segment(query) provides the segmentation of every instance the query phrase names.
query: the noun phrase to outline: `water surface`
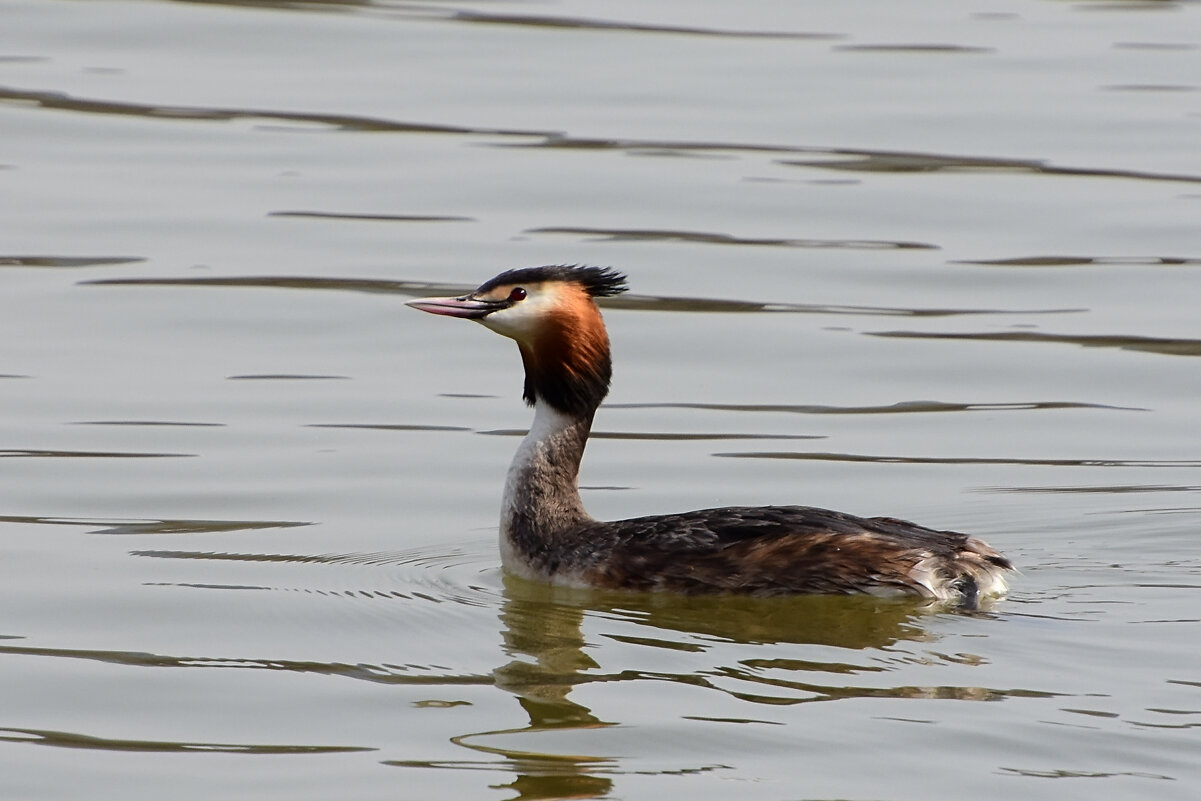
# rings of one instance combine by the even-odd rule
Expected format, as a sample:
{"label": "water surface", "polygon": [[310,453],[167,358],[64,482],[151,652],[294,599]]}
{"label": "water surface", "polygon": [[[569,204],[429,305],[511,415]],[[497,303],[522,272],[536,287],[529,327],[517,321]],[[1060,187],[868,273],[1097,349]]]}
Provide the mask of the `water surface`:
{"label": "water surface", "polygon": [[[1197,430],[1201,234],[1201,9],[1189,2],[645,3],[11,1],[0,4],[0,411],[0,793],[5,799],[174,798],[485,798],[1010,799],[1197,797],[1201,703],[1201,444]],[[471,288],[504,268],[550,263],[608,264],[629,274],[632,293],[605,303],[617,370],[580,478],[590,511],[611,518],[729,504],[803,503],[969,531],[1007,552],[1021,568],[1011,595],[975,616],[869,598],[695,599],[551,590],[499,572],[495,522],[504,469],[528,420],[515,348],[478,327],[413,313],[404,299]]]}

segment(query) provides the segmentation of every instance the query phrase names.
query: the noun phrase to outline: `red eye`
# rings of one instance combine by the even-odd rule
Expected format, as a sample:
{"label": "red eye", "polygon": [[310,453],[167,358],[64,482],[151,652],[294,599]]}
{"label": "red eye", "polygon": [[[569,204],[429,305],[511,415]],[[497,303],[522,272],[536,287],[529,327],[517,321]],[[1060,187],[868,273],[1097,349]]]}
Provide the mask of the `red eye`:
{"label": "red eye", "polygon": [[518,287],[513,289],[510,293],[508,297],[509,302],[514,303],[524,300],[527,296],[526,289]]}

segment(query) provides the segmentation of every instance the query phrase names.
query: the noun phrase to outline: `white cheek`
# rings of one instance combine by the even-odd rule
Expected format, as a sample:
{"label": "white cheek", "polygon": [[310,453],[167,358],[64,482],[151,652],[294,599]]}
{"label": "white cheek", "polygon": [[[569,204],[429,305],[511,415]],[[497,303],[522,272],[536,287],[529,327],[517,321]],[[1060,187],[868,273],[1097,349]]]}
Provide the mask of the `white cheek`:
{"label": "white cheek", "polygon": [[553,306],[553,298],[546,295],[531,295],[524,300],[512,306],[488,315],[478,322],[495,332],[519,341],[528,341],[532,338],[540,323]]}

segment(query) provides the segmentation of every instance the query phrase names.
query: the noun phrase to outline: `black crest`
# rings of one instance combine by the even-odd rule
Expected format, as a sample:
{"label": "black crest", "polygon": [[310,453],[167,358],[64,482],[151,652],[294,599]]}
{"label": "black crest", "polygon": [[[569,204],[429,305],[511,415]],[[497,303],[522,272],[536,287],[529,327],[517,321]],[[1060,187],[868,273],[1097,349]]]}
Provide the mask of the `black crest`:
{"label": "black crest", "polygon": [[609,297],[627,291],[626,276],[608,267],[569,265],[550,265],[545,266],[513,269],[502,273],[484,283],[476,290],[477,294],[486,292],[500,285],[515,284],[531,284],[550,281],[569,282],[579,284],[591,297]]}

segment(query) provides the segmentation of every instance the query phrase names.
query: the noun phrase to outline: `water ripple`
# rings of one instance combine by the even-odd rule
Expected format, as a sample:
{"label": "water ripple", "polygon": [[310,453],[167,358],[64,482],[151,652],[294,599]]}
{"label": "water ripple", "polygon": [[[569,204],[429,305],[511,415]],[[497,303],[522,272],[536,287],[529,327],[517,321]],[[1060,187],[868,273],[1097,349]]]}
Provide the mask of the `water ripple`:
{"label": "water ripple", "polygon": [[349,376],[335,375],[305,374],[246,374],[244,375],[238,375],[228,376],[226,380],[243,380],[256,381],[261,380],[269,381],[320,380],[349,380]]}
{"label": "water ripple", "polygon": [[1116,778],[1123,777],[1175,781],[1175,777],[1167,775],[1139,772],[1123,771],[1115,772],[1096,772],[1058,769],[1054,770],[1040,770],[1006,767],[998,768],[1002,773],[1030,778],[1049,778],[1053,779],[1072,778]]}
{"label": "water ripple", "polygon": [[1101,467],[1190,468],[1201,467],[1201,460],[1134,460],[1112,459],[1051,459],[996,457],[943,457],[889,456],[825,452],[730,452],[712,454],[719,457],[766,459],[787,459],[821,461],[920,464],[960,464]]}
{"label": "water ripple", "polygon": [[264,755],[338,753],[372,751],[378,749],[367,747],[343,746],[248,744],[118,739],[101,737],[79,733],[36,729],[0,727],[0,742],[16,742],[67,748],[106,751],[184,753],[190,752],[251,754]]}
{"label": "water ripple", "polygon": [[225,423],[197,422],[174,421],[134,420],[103,420],[101,421],[77,421],[69,424],[74,425],[103,426],[157,427],[226,427]]}
{"label": "water ripple", "polygon": [[728,404],[706,403],[627,403],[605,404],[606,409],[642,409],[646,408],[691,409],[714,411],[759,412],[810,414],[880,414],[954,412],[971,411],[1019,411],[1061,409],[1100,409],[1122,411],[1147,411],[1146,409],[1079,402],[1053,401],[979,403],[956,403],[933,401],[907,401],[883,406],[838,406],[803,404]]}
{"label": "water ripple", "polygon": [[1024,331],[954,333],[950,332],[886,331],[882,332],[867,332],[871,336],[893,338],[936,339],[975,341],[1016,342],[1072,344],[1084,347],[1099,347],[1180,356],[1201,356],[1201,339],[1152,337],[1136,335],[1076,335],[1043,333]]}
{"label": "water ripple", "polygon": [[168,106],[76,97],[60,92],[26,90],[0,86],[0,100],[55,110],[173,120],[206,120],[210,121],[269,120],[326,126],[335,130],[352,131],[385,131],[399,133],[442,134],[488,134],[523,137],[543,137],[549,135],[546,131],[524,131],[513,129],[494,129],[420,123],[412,123],[355,115],[275,111],[271,110],[192,106]]}
{"label": "water ripple", "polygon": [[[617,297],[598,299],[607,308],[637,311],[709,313],[794,313],[869,316],[938,317],[971,315],[1020,314],[1024,315],[1077,313],[1085,310],[1077,308],[1025,309],[967,308],[916,308],[787,303],[673,296],[625,294]],[[196,278],[117,278],[82,281],[81,285],[162,287],[171,286],[300,289],[394,294],[409,297],[436,295],[460,295],[473,290],[474,286],[423,281],[285,276],[231,276]]]}
{"label": "water ripple", "polygon": [[840,45],[834,48],[841,51],[873,53],[930,54],[983,54],[996,52],[994,48],[951,44],[911,44],[904,43],[900,44],[862,44]]}
{"label": "water ripple", "polygon": [[413,424],[372,424],[350,423],[319,423],[317,424],[306,424],[305,427],[316,428],[403,431],[452,432],[472,431],[470,428],[458,426]]}
{"label": "water ripple", "polygon": [[366,214],[358,213],[343,213],[308,211],[273,211],[268,214],[269,217],[282,217],[331,220],[344,220],[382,222],[476,222],[475,218],[463,216],[443,215]]}
{"label": "water ripple", "polygon": [[[494,547],[489,543],[487,547],[462,548],[439,546],[401,551],[302,554],[292,553],[266,553],[144,549],[130,552],[135,556],[162,559],[224,562],[293,564],[302,565],[399,568],[399,576],[395,570],[370,572],[356,571],[348,581],[345,574],[309,574],[307,583],[302,585],[275,583],[271,585],[254,585],[252,589],[310,593],[321,596],[387,601],[420,601],[438,605],[449,603],[467,607],[485,607],[497,604],[501,591],[494,576],[498,572]],[[247,589],[244,585],[205,582],[203,586],[193,583],[185,585],[195,589]],[[330,586],[334,581],[343,582],[342,586]]]}
{"label": "water ripple", "polygon": [[936,250],[939,246],[921,242],[869,240],[838,240],[791,238],[750,238],[733,236],[728,234],[658,229],[635,229],[555,226],[525,229],[524,233],[539,234],[564,234],[591,237],[600,241],[652,241],[731,245],[783,247],[822,249],[913,249]]}
{"label": "water ripple", "polygon": [[914,152],[745,143],[579,137],[556,131],[407,122],[374,117],[316,112],[285,112],[263,109],[158,105],[74,97],[65,93],[0,86],[0,101],[55,110],[175,120],[268,120],[325,126],[335,130],[458,135],[481,135],[535,141],[497,143],[501,146],[625,151],[633,154],[650,150],[689,152],[719,152],[781,154],[813,154],[819,158],[778,160],[780,165],[857,172],[944,172],[1017,173],[1066,177],[1090,177],[1195,183],[1201,183],[1201,175],[1102,168],[1055,166],[1043,160],[976,156],[960,156]]}
{"label": "water ripple", "polygon": [[19,516],[7,515],[0,517],[0,522],[10,523],[78,526],[93,529],[87,533],[113,535],[176,534],[185,533],[213,533],[299,527],[313,525],[309,522],[295,521],[250,521],[183,519],[157,519],[123,520],[86,518]]}
{"label": "water ripple", "polygon": [[[589,439],[602,439],[648,441],[685,441],[762,440],[812,440],[828,438],[822,435],[765,434],[731,433],[698,433],[593,431],[589,435]],[[528,434],[528,429],[497,429],[476,432],[483,435],[498,436],[523,437]]]}
{"label": "water ripple", "polygon": [[991,266],[1046,267],[1087,266],[1196,266],[1201,265],[1201,258],[1183,257],[1106,257],[1059,255],[1039,255],[1009,258],[970,260],[953,260],[951,264],[967,264]]}
{"label": "water ripple", "polygon": [[[427,14],[460,22],[470,23],[556,29],[616,31],[627,33],[669,34],[708,37],[764,39],[811,40],[829,40],[845,38],[840,34],[786,31],[752,30],[739,30],[693,26],[654,24],[599,19],[595,18],[471,11],[450,9],[450,10],[424,10]],[[411,16],[410,12],[406,9],[405,16]]]}
{"label": "water ripple", "polygon": [[435,676],[433,666],[385,664],[378,665],[263,658],[236,658],[179,656],[138,651],[123,651],[6,645],[0,645],[0,654],[86,660],[132,667],[234,669],[281,671],[345,677],[387,684],[491,685],[495,683],[490,675],[456,674],[441,672]]}
{"label": "water ripple", "polygon": [[118,459],[135,458],[172,458],[193,457],[198,454],[178,453],[128,452],[85,451],[74,451],[39,449],[0,449],[0,458],[8,457],[13,458],[114,458]]}
{"label": "water ripple", "polygon": [[1096,177],[1196,183],[1201,181],[1201,176],[1175,173],[1155,173],[1133,170],[1098,168],[1065,167],[1052,165],[1041,159],[954,156],[919,152],[895,151],[833,150],[826,151],[827,158],[794,160],[784,159],[777,161],[782,165],[843,171],[874,173],[921,173],[944,172],[967,173],[1018,173],[1067,177]]}
{"label": "water ripple", "polygon": [[84,257],[40,256],[0,256],[0,267],[74,268],[115,265],[145,262],[146,258],[121,256],[107,257],[100,256]]}
{"label": "water ripple", "polygon": [[1201,492],[1201,485],[1170,485],[1148,484],[1146,485],[1100,485],[1078,486],[993,486],[976,488],[971,491],[983,493],[1065,494],[1113,494],[1179,492]]}

